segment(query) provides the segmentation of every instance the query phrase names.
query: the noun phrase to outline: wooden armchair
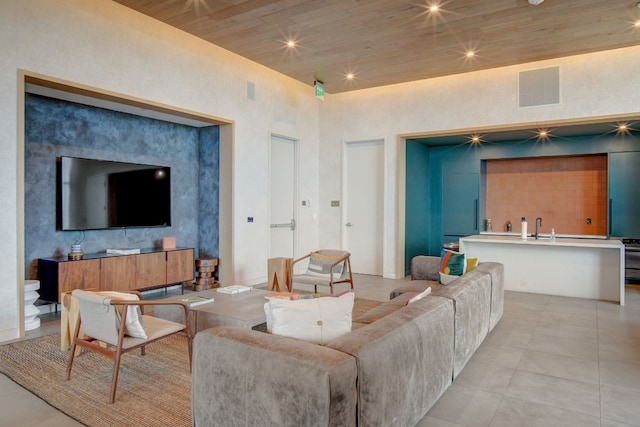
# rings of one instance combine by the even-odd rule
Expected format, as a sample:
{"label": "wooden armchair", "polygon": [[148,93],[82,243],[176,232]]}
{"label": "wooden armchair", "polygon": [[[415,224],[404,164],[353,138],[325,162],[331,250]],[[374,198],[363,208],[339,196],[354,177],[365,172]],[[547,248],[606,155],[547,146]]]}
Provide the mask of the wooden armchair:
{"label": "wooden armchair", "polygon": [[[103,295],[99,292],[90,292],[82,290],[74,290],[72,294],[79,301],[80,313],[79,319],[75,326],[65,379],[69,381],[77,346],[102,354],[114,360],[114,365],[109,404],[114,402],[121,356],[121,354],[141,348],[141,355],[145,356],[145,346],[175,333],[183,332],[187,335],[190,370],[192,355],[192,334],[190,324],[190,318],[187,305],[178,301],[167,301],[161,300],[143,301],[139,292],[119,293],[121,299],[114,299],[112,295]],[[181,305],[184,309],[186,325],[158,318],[144,314],[144,307],[149,305]],[[132,322],[137,321],[137,306],[140,310],[140,319],[145,329],[132,327]],[[126,294],[137,294],[137,298],[128,299]],[[100,342],[107,345],[101,347]],[[127,335],[126,332],[131,334],[137,337]],[[84,334],[80,334],[81,327]]]}
{"label": "wooden armchair", "polygon": [[[293,261],[291,265],[292,289],[294,283],[314,284],[314,292],[317,292],[317,285],[329,286],[332,295],[334,284],[349,283],[352,290],[354,289],[350,260],[350,253],[342,250],[324,249],[315,251]],[[296,275],[293,274],[295,264],[308,258],[309,264],[307,270],[304,274]]]}

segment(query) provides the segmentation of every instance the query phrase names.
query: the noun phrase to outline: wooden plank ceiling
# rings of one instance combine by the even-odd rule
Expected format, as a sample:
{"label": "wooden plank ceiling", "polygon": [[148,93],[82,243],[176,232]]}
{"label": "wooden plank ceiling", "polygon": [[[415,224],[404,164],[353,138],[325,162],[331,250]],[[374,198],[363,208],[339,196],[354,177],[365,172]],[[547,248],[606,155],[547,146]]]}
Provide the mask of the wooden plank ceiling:
{"label": "wooden plank ceiling", "polygon": [[[535,7],[526,0],[113,0],[124,5],[310,85],[317,79],[324,81],[327,93],[335,93],[510,65],[636,45],[640,44],[640,27],[634,27],[634,23],[640,20],[640,8],[636,7],[637,0],[547,0]],[[296,48],[285,48],[288,39],[296,40]],[[465,56],[466,50],[474,50],[477,54],[470,59]],[[429,7],[440,4],[439,12],[430,12]],[[348,72],[356,75],[352,81],[345,78]]]}

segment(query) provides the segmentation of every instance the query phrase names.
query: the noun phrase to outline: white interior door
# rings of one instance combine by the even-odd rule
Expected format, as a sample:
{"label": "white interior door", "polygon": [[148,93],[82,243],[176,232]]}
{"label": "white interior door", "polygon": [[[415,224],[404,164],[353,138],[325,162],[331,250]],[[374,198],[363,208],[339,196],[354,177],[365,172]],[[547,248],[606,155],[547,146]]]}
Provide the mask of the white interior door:
{"label": "white interior door", "polygon": [[294,257],[295,249],[296,218],[295,214],[296,186],[297,179],[296,152],[297,141],[295,140],[271,134],[269,156],[269,177],[270,233],[270,241],[269,258],[280,257]]}
{"label": "white interior door", "polygon": [[377,275],[383,275],[383,264],[382,241],[383,237],[384,157],[384,142],[381,140],[349,143],[345,144],[345,156],[344,167],[345,187],[343,226],[344,247],[351,253],[351,264],[354,273]]}

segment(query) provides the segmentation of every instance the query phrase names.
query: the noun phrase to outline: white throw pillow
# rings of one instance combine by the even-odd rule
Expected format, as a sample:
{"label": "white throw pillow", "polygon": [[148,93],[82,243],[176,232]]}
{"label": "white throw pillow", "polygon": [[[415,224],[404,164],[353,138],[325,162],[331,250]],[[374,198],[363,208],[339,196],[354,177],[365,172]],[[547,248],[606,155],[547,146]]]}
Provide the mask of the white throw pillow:
{"label": "white throw pillow", "polygon": [[406,302],[406,305],[408,305],[425,297],[431,293],[431,287],[428,287],[428,288],[413,297]]}
{"label": "white throw pillow", "polygon": [[354,292],[346,292],[337,296],[329,296],[311,299],[288,300],[282,299],[272,299],[267,302],[264,307],[267,320],[267,330],[274,334],[303,340],[318,344],[325,344],[351,331],[352,321],[352,313],[354,302]]}
{"label": "white throw pillow", "polygon": [[[142,322],[142,315],[139,306],[127,306],[127,314],[125,324],[125,334],[132,337],[147,339],[146,331]],[[137,301],[139,300],[138,296],[134,294],[111,291],[101,291],[96,293],[109,298],[117,300]],[[121,306],[116,308],[116,312],[120,313]]]}

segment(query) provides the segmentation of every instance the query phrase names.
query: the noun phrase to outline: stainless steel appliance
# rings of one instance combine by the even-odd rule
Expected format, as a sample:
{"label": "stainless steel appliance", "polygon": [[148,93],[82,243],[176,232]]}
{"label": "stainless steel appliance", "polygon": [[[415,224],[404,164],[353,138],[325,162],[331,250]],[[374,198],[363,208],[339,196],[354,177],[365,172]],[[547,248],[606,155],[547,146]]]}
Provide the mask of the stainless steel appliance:
{"label": "stainless steel appliance", "polygon": [[621,240],[625,247],[625,281],[629,284],[640,284],[640,238],[625,238]]}

